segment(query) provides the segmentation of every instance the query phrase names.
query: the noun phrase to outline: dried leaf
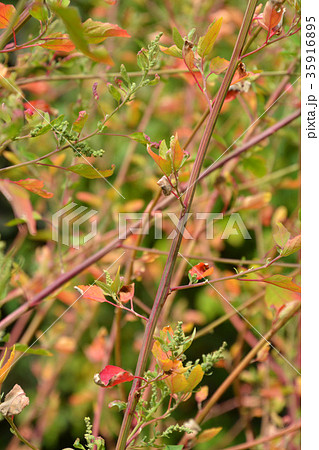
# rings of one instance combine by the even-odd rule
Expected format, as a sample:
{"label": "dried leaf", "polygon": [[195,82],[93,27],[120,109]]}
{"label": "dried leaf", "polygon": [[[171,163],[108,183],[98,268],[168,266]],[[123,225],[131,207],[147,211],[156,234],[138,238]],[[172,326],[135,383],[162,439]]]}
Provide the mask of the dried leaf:
{"label": "dried leaf", "polygon": [[133,283],[131,284],[122,286],[120,290],[119,291],[119,299],[121,303],[126,303],[132,300],[134,296],[134,288],[135,284]]}
{"label": "dried leaf", "polygon": [[13,388],[5,397],[5,401],[0,404],[0,412],[5,416],[18,415],[29,403],[29,399],[26,395],[22,388],[17,384]]}

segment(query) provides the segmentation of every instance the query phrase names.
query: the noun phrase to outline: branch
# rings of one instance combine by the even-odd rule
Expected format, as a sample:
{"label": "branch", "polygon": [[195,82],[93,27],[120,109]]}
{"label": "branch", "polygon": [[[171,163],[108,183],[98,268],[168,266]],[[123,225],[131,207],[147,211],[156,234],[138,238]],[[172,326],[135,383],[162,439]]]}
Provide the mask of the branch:
{"label": "branch", "polygon": [[[249,0],[248,4],[238,37],[233,52],[228,68],[218,93],[211,112],[202,138],[199,147],[193,168],[192,170],[184,203],[187,206],[182,210],[177,228],[179,231],[172,243],[168,257],[153,305],[152,311],[147,324],[142,345],[137,364],[135,375],[142,376],[145,371],[151,347],[154,331],[161,312],[169,292],[171,278],[181,243],[182,235],[187,219],[187,214],[190,210],[198,181],[198,177],[205,157],[210,140],[213,131],[226,95],[239,61],[240,57],[251,23],[257,2],[257,0]],[[128,402],[117,443],[116,450],[124,450],[135,410],[138,400],[137,390],[140,382],[135,378],[130,392]]]}

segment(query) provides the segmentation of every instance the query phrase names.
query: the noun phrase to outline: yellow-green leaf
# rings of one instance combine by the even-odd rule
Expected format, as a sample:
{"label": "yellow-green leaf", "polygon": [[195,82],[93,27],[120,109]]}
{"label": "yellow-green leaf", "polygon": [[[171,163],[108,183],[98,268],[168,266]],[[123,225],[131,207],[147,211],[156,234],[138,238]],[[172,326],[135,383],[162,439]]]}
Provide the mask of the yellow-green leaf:
{"label": "yellow-green leaf", "polygon": [[111,169],[101,170],[93,167],[93,166],[86,164],[78,164],[70,167],[67,170],[82,176],[89,179],[106,178],[112,175],[114,171],[115,167],[116,166],[112,165]]}
{"label": "yellow-green leaf", "polygon": [[204,57],[210,54],[211,51],[218,36],[221,26],[222,22],[222,18],[219,18],[219,19],[211,24],[208,29],[205,35],[205,36],[199,38],[199,41],[197,49],[199,56]]}
{"label": "yellow-green leaf", "polygon": [[215,427],[217,428],[212,428],[205,430],[199,435],[197,439],[197,443],[203,443],[208,441],[215,437],[222,429],[222,427]]}
{"label": "yellow-green leaf", "polygon": [[301,246],[301,235],[299,235],[289,240],[288,240],[284,246],[281,253],[282,256],[287,256],[300,250]]}
{"label": "yellow-green leaf", "polygon": [[283,276],[285,275],[276,274],[262,280],[265,282],[294,292],[301,292],[301,290],[300,286],[293,282],[291,277]]}
{"label": "yellow-green leaf", "polygon": [[211,60],[210,67],[211,72],[212,72],[217,75],[218,75],[226,70],[229,64],[229,61],[224,58],[217,56]]}
{"label": "yellow-green leaf", "polygon": [[162,52],[170,56],[172,56],[178,58],[183,59],[183,57],[182,50],[180,49],[175,45],[174,45],[170,47],[165,47],[160,45],[159,47]]}
{"label": "yellow-green leaf", "polygon": [[189,376],[188,375],[187,384],[188,384],[186,393],[187,392],[191,392],[201,381],[204,375],[204,372],[200,365],[198,363],[192,370]]}

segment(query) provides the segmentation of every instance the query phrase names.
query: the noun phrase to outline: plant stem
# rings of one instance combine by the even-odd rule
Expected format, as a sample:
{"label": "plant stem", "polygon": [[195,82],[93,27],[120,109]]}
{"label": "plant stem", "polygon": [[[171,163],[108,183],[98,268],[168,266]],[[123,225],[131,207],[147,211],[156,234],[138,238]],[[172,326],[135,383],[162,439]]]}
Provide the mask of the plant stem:
{"label": "plant stem", "polygon": [[[137,364],[135,375],[142,376],[145,371],[151,347],[154,331],[162,309],[169,292],[170,282],[172,274],[178,254],[187,218],[187,213],[190,209],[198,181],[198,177],[204,160],[211,136],[219,115],[223,103],[239,61],[242,49],[246,39],[257,2],[257,0],[249,0],[241,27],[233,52],[228,68],[218,93],[208,120],[203,136],[201,140],[188,185],[190,187],[187,191],[184,203],[187,206],[182,210],[177,228],[178,232],[172,243],[168,257],[153,305],[152,311],[147,324],[142,345]],[[135,379],[130,392],[127,406],[117,442],[116,450],[124,450],[135,410],[139,396],[135,393],[139,385],[139,381]]]}
{"label": "plant stem", "polygon": [[23,443],[30,448],[34,450],[38,450],[38,448],[34,446],[22,436],[17,427],[14,423],[12,419],[8,416],[4,416],[6,420],[7,420],[15,434],[22,443]]}
{"label": "plant stem", "polygon": [[263,438],[258,438],[248,442],[234,446],[225,448],[224,450],[240,450],[251,449],[256,446],[261,444],[266,443],[279,438],[288,434],[297,432],[301,427],[301,422],[299,421],[292,425],[281,430],[280,431],[269,436],[261,437]]}
{"label": "plant stem", "polygon": [[[211,397],[206,403],[204,407],[198,412],[195,418],[195,422],[198,424],[202,423],[210,411],[213,406],[230,386],[233,382],[246,367],[257,354],[267,343],[276,333],[279,330],[289,321],[291,317],[300,310],[301,306],[300,302],[298,302],[288,315],[275,323],[271,328],[258,342],[249,352],[235,368],[224,381],[217,389]],[[185,435],[179,443],[185,445],[188,440]]]}

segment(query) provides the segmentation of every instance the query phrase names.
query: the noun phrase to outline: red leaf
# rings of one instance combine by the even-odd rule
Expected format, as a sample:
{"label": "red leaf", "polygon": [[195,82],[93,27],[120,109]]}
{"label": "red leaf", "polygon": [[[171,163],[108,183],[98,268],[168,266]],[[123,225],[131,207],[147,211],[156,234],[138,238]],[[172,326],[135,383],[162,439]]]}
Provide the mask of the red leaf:
{"label": "red leaf", "polygon": [[0,29],[4,29],[7,28],[11,19],[16,10],[14,6],[12,5],[6,5],[2,3],[0,3]]}
{"label": "red leaf", "polygon": [[125,382],[132,381],[134,378],[133,374],[117,366],[107,365],[100,373],[95,375],[94,378],[95,383],[103,387],[111,387]]}
{"label": "red leaf", "polygon": [[133,282],[132,284],[124,286],[119,290],[119,298],[121,303],[126,303],[134,298],[134,288],[135,284]]}
{"label": "red leaf", "polygon": [[66,52],[67,53],[73,51],[75,48],[75,46],[67,34],[58,33],[54,33],[54,34],[46,36],[46,42],[42,44],[40,44],[41,47],[56,51]]}
{"label": "red leaf", "polygon": [[198,280],[203,279],[201,278],[207,277],[213,273],[214,269],[213,267],[209,268],[209,265],[205,263],[201,262],[194,266],[193,267],[190,271],[189,269],[189,273],[191,276],[196,275],[197,279]]}
{"label": "red leaf", "polygon": [[36,223],[33,214],[32,206],[30,201],[28,192],[21,187],[13,183],[9,180],[3,179],[5,180],[0,180],[0,190],[10,203],[16,217],[22,219],[26,220],[28,228],[30,234],[36,234]]}
{"label": "red leaf", "polygon": [[103,292],[103,291],[100,287],[93,285],[94,286],[84,285],[80,285],[76,287],[83,292],[83,297],[84,299],[93,300],[99,302],[105,302],[105,298]]}
{"label": "red leaf", "polygon": [[26,180],[12,181],[12,182],[36,194],[44,198],[52,198],[54,194],[45,190],[42,189],[44,184],[44,182],[40,180],[34,179],[24,179]]}
{"label": "red leaf", "polygon": [[39,100],[35,100],[29,101],[24,103],[24,107],[26,110],[30,109],[34,112],[38,112],[38,110],[40,110],[44,112],[52,113],[52,111],[50,105],[45,101],[41,99],[37,99]]}

